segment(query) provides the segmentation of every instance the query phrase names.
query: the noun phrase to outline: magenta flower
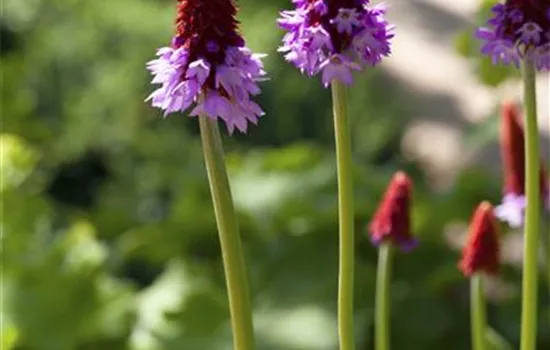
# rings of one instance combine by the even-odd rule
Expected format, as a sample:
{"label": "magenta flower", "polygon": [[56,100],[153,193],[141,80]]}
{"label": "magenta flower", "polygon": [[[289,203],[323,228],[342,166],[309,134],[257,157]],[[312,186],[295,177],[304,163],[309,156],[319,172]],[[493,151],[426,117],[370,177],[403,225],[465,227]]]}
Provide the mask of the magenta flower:
{"label": "magenta flower", "polygon": [[165,115],[174,112],[183,112],[193,105],[190,116],[205,115],[213,119],[221,118],[225,123],[231,135],[235,128],[245,133],[249,122],[255,124],[264,113],[260,107],[249,98],[260,93],[257,82],[264,79],[265,73],[261,59],[264,55],[251,53],[237,29],[236,8],[232,0],[178,0],[176,26],[176,33],[170,47],[162,47],[157,52],[158,58],[147,63],[147,69],[153,73],[152,83],[162,85],[146,99],[152,101],[152,106],[165,110]]}
{"label": "magenta flower", "polygon": [[479,28],[476,32],[476,36],[484,42],[481,48],[481,53],[490,56],[494,65],[500,62],[506,65],[513,64],[518,67],[523,59],[533,63],[537,70],[550,70],[550,2],[538,0],[507,0],[502,3],[496,4],[492,9],[493,16],[488,21],[488,27]]}
{"label": "magenta flower", "polygon": [[283,44],[278,51],[285,53],[285,59],[295,65],[301,72],[311,76],[321,73],[321,78],[324,86],[328,87],[334,79],[348,85],[352,83],[352,70],[361,71],[365,65],[373,66],[380,62],[383,57],[389,55],[391,51],[389,41],[393,36],[393,28],[384,18],[386,11],[385,5],[369,6],[369,0],[292,0],[297,9],[290,11],[282,11],[278,23],[280,27],[287,31],[283,39]]}

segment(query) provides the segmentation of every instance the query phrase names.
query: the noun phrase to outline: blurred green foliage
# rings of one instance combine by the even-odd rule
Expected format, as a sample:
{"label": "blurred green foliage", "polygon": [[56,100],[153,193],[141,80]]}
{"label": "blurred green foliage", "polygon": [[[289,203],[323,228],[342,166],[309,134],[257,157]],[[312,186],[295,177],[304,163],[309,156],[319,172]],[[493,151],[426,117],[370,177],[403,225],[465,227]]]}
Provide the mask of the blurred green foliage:
{"label": "blurred green foliage", "polygon": [[[229,349],[231,343],[226,296],[214,218],[194,119],[175,115],[165,119],[143,101],[152,89],[143,63],[152,58],[156,47],[169,42],[175,1],[113,0],[109,2],[76,0],[6,0],[2,17],[2,89],[1,182],[2,350],[116,350]],[[257,1],[240,1],[243,30],[252,49],[270,54],[265,61],[272,80],[264,84],[261,102],[268,114],[248,134],[226,139],[231,179],[244,241],[254,299],[258,349],[313,350],[336,349],[336,186],[329,93],[317,82],[302,77],[275,52],[281,33],[273,28],[278,9],[289,5],[283,0]],[[411,105],[418,98],[381,69],[360,78],[349,100],[354,132],[357,241],[356,304],[358,349],[371,349],[376,252],[363,231],[393,171],[404,168],[415,180],[414,229],[422,244],[414,253],[397,255],[393,301],[394,349],[463,350],[469,347],[467,283],[456,269],[457,252],[449,247],[443,235],[449,224],[466,223],[473,207],[482,199],[499,200],[499,187],[490,174],[473,169],[460,174],[452,191],[433,193],[421,168],[400,156],[400,143]],[[496,329],[514,344],[518,341],[519,299],[518,294],[490,307],[489,317]],[[502,279],[518,287],[519,270],[507,266]],[[550,326],[542,320],[540,348],[550,348]]]}

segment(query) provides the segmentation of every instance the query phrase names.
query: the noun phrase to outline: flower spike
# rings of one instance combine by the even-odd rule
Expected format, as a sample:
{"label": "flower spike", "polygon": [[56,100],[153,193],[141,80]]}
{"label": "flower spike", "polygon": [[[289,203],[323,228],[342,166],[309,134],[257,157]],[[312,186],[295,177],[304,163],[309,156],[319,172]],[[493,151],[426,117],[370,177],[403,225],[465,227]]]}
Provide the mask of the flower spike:
{"label": "flower spike", "polygon": [[256,83],[264,79],[265,73],[261,59],[263,55],[252,53],[245,45],[245,41],[238,31],[238,23],[235,17],[237,10],[233,0],[178,0],[176,26],[176,32],[170,47],[162,47],[157,52],[158,58],[148,62],[147,67],[153,74],[152,84],[162,84],[146,99],[152,101],[153,106],[164,110],[166,114],[184,111],[194,105],[190,116],[205,115],[215,120],[221,117],[231,134],[235,128],[244,133],[249,123],[256,124],[263,111],[250,97],[261,92]]}

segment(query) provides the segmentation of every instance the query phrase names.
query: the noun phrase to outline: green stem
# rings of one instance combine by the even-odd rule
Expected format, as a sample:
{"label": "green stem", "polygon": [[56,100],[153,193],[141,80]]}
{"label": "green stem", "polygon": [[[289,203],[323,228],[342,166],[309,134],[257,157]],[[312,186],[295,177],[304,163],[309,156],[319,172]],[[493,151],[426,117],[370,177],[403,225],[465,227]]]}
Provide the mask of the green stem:
{"label": "green stem", "polygon": [[472,347],[472,350],[484,350],[486,347],[486,308],[483,287],[482,275],[479,271],[471,277],[470,284],[470,307]]}
{"label": "green stem", "polygon": [[391,279],[393,249],[390,242],[385,242],[380,245],[377,272],[376,290],[375,303],[375,350],[390,350],[390,321]]}
{"label": "green stem", "polygon": [[351,146],[349,126],[347,115],[346,88],[341,83],[334,81],[332,85],[332,94],[336,150],[338,181],[338,203],[339,225],[339,268],[338,291],[338,329],[340,345],[340,350],[354,350],[355,346],[354,333],[353,303],[354,273],[354,217]]}
{"label": "green stem", "polygon": [[[548,290],[546,291],[550,294],[550,233],[548,233],[544,235],[546,243],[545,250],[546,254],[546,268],[547,286]],[[548,216],[546,216],[546,220],[541,224],[542,226],[542,232],[549,232],[550,227],[550,223],[548,220]],[[550,317],[550,311],[548,316]]]}
{"label": "green stem", "polygon": [[523,67],[525,128],[526,188],[526,198],[527,204],[525,217],[524,246],[524,253],[522,295],[521,341],[520,350],[535,350],[536,346],[537,327],[538,271],[538,255],[540,220],[540,188],[539,177],[540,161],[536,106],[536,94],[535,69],[532,64],[526,62]]}
{"label": "green stem", "polygon": [[234,350],[252,350],[254,346],[254,339],[251,307],[244,259],[240,239],[238,226],[233,204],[224,158],[224,154],[217,122],[205,116],[199,116],[200,131],[209,183],[214,206],[216,219],[220,242],[229,300]]}

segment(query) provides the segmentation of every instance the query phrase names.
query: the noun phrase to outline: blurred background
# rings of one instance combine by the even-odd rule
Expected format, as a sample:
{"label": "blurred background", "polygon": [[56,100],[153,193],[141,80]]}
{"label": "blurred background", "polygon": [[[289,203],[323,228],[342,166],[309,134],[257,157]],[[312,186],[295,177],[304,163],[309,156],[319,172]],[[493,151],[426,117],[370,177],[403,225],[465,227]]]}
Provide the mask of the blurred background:
{"label": "blurred background", "polygon": [[[145,65],[157,48],[171,42],[176,0],[3,0],[1,28],[1,187],[1,350],[221,350],[232,349],[221,258],[196,121],[180,114],[166,117],[143,101],[153,89]],[[482,199],[499,203],[501,179],[498,146],[498,107],[503,99],[519,99],[521,92],[514,69],[496,68],[477,56],[478,45],[472,38],[473,28],[495,0],[392,0],[389,18],[397,25],[393,57],[359,77],[350,95],[355,171],[357,244],[356,293],[356,329],[358,350],[371,350],[376,253],[364,231],[392,173],[404,169],[415,181],[413,229],[422,244],[413,253],[396,255],[392,300],[394,350],[469,350],[468,283],[456,267],[471,211]],[[274,23],[280,9],[292,7],[289,0],[240,0],[242,29],[252,50],[269,54],[264,61],[271,78],[259,99],[267,114],[248,134],[225,137],[230,175],[248,262],[259,350],[336,350],[337,235],[336,190],[330,94],[317,79],[305,79],[276,52],[282,33]],[[490,325],[517,349],[519,335],[521,234],[504,228],[503,274],[488,281]],[[541,278],[539,349],[550,349],[550,317],[547,281]],[[540,125],[546,159],[548,155],[548,76],[539,76]]]}

